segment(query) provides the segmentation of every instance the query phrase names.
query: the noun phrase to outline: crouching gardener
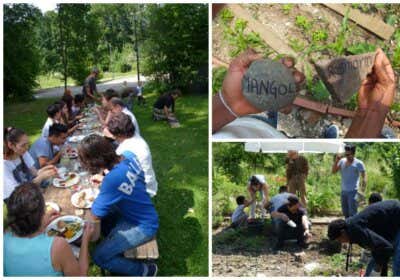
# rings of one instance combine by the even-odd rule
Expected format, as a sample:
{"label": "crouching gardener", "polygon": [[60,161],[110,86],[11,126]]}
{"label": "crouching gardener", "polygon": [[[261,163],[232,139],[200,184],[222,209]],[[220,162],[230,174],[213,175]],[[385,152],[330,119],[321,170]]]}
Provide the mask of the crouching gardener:
{"label": "crouching gardener", "polygon": [[108,172],[102,182],[99,194],[92,205],[90,218],[96,225],[93,240],[98,240],[101,231],[104,238],[96,248],[92,256],[95,263],[102,268],[119,275],[140,276],[155,276],[158,268],[155,264],[125,258],[123,254],[126,250],[136,247],[151,240],[156,234],[159,226],[157,213],[146,189],[144,174],[136,157],[122,158],[116,154],[111,143],[101,136],[93,134],[84,138],[78,149],[79,158],[83,167],[93,174],[104,171]]}
{"label": "crouching gardener", "polygon": [[373,257],[376,263],[375,267],[375,271],[380,272],[386,267],[391,256],[393,256],[393,276],[400,276],[400,202],[396,200],[388,200],[375,203],[366,208],[361,212],[345,220],[339,219],[331,222],[328,227],[328,235],[329,239],[338,241],[342,243],[354,243],[359,245],[364,248],[370,249]]}

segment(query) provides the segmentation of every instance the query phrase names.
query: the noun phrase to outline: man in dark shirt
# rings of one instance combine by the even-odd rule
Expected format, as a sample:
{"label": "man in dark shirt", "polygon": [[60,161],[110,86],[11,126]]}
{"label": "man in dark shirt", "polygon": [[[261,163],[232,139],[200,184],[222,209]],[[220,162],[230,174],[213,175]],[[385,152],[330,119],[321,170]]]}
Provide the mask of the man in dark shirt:
{"label": "man in dark shirt", "polygon": [[301,201],[302,205],[306,208],[307,206],[305,181],[308,175],[309,168],[307,159],[304,157],[299,155],[298,152],[299,151],[291,150],[288,153],[286,161],[287,166],[286,168],[287,184],[289,192],[297,195],[298,191]]}
{"label": "man in dark shirt", "polygon": [[309,229],[310,224],[306,215],[306,210],[302,206],[299,201],[298,197],[292,195],[287,198],[288,202],[280,207],[275,211],[271,212],[271,218],[276,219],[274,224],[278,239],[275,249],[280,249],[283,245],[285,240],[292,239],[297,239],[298,245],[302,247],[306,247],[306,242],[311,236]]}
{"label": "man in dark shirt", "polygon": [[97,94],[96,79],[99,73],[99,70],[95,67],[94,67],[91,72],[89,76],[86,78],[82,89],[82,94],[84,95],[86,103],[92,103],[97,100],[98,101],[100,102],[101,100],[95,96]]}
{"label": "man in dark shirt", "polygon": [[382,268],[386,266],[391,256],[393,256],[393,276],[400,276],[400,202],[397,200],[388,200],[372,204],[359,213],[345,220],[341,219],[333,221],[328,225],[328,235],[329,239],[338,241],[342,243],[355,243],[364,248],[370,249],[373,257],[376,263],[375,267],[375,271],[382,271]]}
{"label": "man in dark shirt", "polygon": [[175,109],[175,101],[181,94],[180,90],[173,90],[173,91],[165,93],[164,95],[160,96],[154,104],[153,107],[153,119],[156,120],[176,120],[176,119],[173,113],[174,113]]}

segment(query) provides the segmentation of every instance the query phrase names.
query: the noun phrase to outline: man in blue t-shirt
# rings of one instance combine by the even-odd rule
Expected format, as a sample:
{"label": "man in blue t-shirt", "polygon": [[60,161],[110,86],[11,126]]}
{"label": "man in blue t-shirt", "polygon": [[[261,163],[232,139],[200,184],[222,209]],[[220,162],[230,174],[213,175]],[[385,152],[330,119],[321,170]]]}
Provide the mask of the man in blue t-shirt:
{"label": "man in blue t-shirt", "polygon": [[335,173],[340,171],[341,175],[341,203],[343,215],[347,218],[356,214],[357,212],[358,204],[357,199],[360,174],[362,178],[361,187],[361,193],[363,193],[365,189],[366,185],[366,175],[364,163],[360,160],[355,157],[356,146],[350,145],[345,145],[345,158],[341,158],[337,155],[334,163],[332,167],[332,172]]}
{"label": "man in blue t-shirt", "polygon": [[132,154],[127,158],[121,158],[115,152],[111,143],[103,137],[94,134],[84,138],[78,149],[79,157],[84,167],[93,174],[106,170],[107,173],[102,182],[99,194],[91,207],[91,221],[102,226],[97,226],[93,239],[97,240],[101,232],[104,237],[103,241],[96,247],[92,257],[95,263],[102,268],[119,275],[136,276],[155,276],[158,268],[155,264],[125,258],[123,254],[126,250],[134,248],[154,238],[158,229],[158,216],[150,197],[146,191],[144,173],[136,157]]}

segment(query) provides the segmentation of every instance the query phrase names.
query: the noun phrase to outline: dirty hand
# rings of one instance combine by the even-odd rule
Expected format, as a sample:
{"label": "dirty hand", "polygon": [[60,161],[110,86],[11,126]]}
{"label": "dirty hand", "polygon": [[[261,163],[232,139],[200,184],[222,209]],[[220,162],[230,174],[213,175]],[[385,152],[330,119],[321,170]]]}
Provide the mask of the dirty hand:
{"label": "dirty hand", "polygon": [[[238,116],[242,116],[259,112],[261,111],[247,101],[242,92],[242,79],[245,73],[252,62],[263,58],[261,55],[257,53],[252,49],[248,49],[232,61],[223,82],[222,89],[222,95],[227,104]],[[290,58],[285,58],[280,61],[291,70],[298,87],[304,80],[305,76],[294,68],[294,59]],[[282,108],[286,111],[290,110],[287,108]]]}
{"label": "dirty hand", "polygon": [[359,90],[358,101],[358,107],[361,109],[373,109],[377,108],[377,105],[381,104],[389,108],[393,102],[394,97],[395,93],[395,80],[396,80],[394,72],[389,60],[383,51],[379,48],[376,53],[376,55],[372,73],[368,75],[366,79],[363,81]]}
{"label": "dirty hand", "polygon": [[96,221],[88,221],[86,222],[85,222],[83,235],[82,239],[86,241],[90,241],[95,231],[95,227]]}

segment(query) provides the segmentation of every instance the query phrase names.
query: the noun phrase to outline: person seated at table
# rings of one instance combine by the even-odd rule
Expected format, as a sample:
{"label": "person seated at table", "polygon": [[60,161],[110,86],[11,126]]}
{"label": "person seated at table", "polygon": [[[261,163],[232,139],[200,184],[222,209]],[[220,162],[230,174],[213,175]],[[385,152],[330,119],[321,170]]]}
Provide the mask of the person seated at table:
{"label": "person seated at table", "polygon": [[47,165],[54,165],[58,163],[62,155],[60,151],[55,151],[55,146],[62,146],[65,142],[67,138],[68,134],[68,129],[65,125],[61,124],[53,124],[49,129],[49,135],[47,138],[42,136],[34,142],[29,151],[31,155],[35,162],[35,168],[41,168]]}
{"label": "person seated at table", "polygon": [[46,211],[45,202],[44,198],[39,187],[32,183],[24,183],[16,188],[10,197],[7,206],[7,222],[10,229],[4,233],[4,256],[4,276],[87,276],[89,264],[89,245],[90,239],[94,231],[94,226],[90,224],[85,225],[78,260],[73,254],[71,247],[64,238],[55,236],[51,237],[45,232],[46,226],[60,214],[54,210]]}
{"label": "person seated at table", "polygon": [[55,104],[52,104],[48,106],[46,111],[48,116],[48,117],[42,129],[42,136],[44,137],[48,137],[49,131],[49,127],[55,123],[59,123],[61,119],[61,107]]}
{"label": "person seated at table", "polygon": [[147,192],[149,193],[151,197],[155,196],[157,192],[158,186],[155,173],[152,164],[152,156],[148,145],[142,137],[135,132],[135,128],[129,116],[120,112],[119,114],[113,115],[107,124],[107,128],[114,138],[119,144],[118,148],[116,150],[117,155],[128,157],[133,153],[137,158],[144,172]]}
{"label": "person seated at table", "polygon": [[68,121],[72,122],[73,121],[78,120],[83,117],[81,116],[75,115],[73,111],[74,101],[74,97],[69,89],[67,89],[61,99],[64,103],[65,101],[68,111]]}
{"label": "person seated at table", "polygon": [[101,102],[101,107],[97,107],[94,109],[102,125],[106,125],[107,121],[107,119],[111,113],[111,107],[110,100],[115,97],[117,97],[120,95],[113,89],[107,89],[106,91],[102,93]]}
{"label": "person seated at table", "polygon": [[181,96],[181,91],[177,89],[171,91],[164,94],[157,99],[153,106],[153,120],[157,121],[158,120],[166,120],[169,122],[177,122],[177,120],[174,114],[175,110],[175,102],[177,98]]}
{"label": "person seated at table", "polygon": [[134,115],[125,105],[125,104],[122,100],[122,99],[114,97],[110,101],[110,105],[112,114],[107,118],[107,123],[106,121],[107,124],[112,115],[116,115],[122,113],[128,115],[131,120],[135,128],[135,133],[136,135],[140,135],[140,132],[138,123],[135,116]]}
{"label": "person seated at table", "polygon": [[109,170],[101,183],[99,195],[93,203],[89,218],[96,226],[93,241],[98,239],[100,235],[100,228],[104,238],[96,247],[92,255],[93,261],[102,268],[119,275],[142,276],[156,276],[157,266],[151,263],[125,258],[123,254],[126,251],[149,241],[155,237],[159,226],[157,213],[149,195],[146,191],[146,185],[143,171],[138,161],[134,156],[127,158],[118,156],[111,143],[101,136],[93,134],[84,138],[78,147],[79,159],[83,168],[96,175],[104,170]]}
{"label": "person seated at table", "polygon": [[60,100],[58,102],[57,100],[54,104],[58,105],[61,109],[61,114],[60,123],[65,125],[68,129],[68,135],[72,135],[79,126],[78,127],[78,123],[74,120],[71,120],[69,115],[69,111],[67,105],[64,101]]}
{"label": "person seated at table", "polygon": [[85,107],[84,97],[82,94],[78,94],[74,96],[74,98],[72,108],[72,115],[76,117],[76,116],[80,115],[83,111]]}
{"label": "person seated at table", "polygon": [[294,195],[290,195],[287,200],[287,203],[283,205],[276,210],[271,213],[271,217],[277,220],[275,224],[275,229],[277,234],[278,240],[274,250],[278,250],[282,248],[285,240],[292,239],[297,239],[297,244],[301,247],[306,247],[308,239],[311,237],[310,230],[309,231],[310,223],[308,219],[306,211],[302,206],[299,201],[298,197]]}
{"label": "person seated at table", "polygon": [[3,199],[7,200],[18,185],[27,182],[32,182],[39,185],[45,180],[57,175],[57,169],[52,165],[48,165],[40,169],[35,168],[33,159],[28,151],[29,147],[29,139],[26,133],[20,129],[12,127],[8,127],[4,129],[3,138],[3,148],[4,184]]}

